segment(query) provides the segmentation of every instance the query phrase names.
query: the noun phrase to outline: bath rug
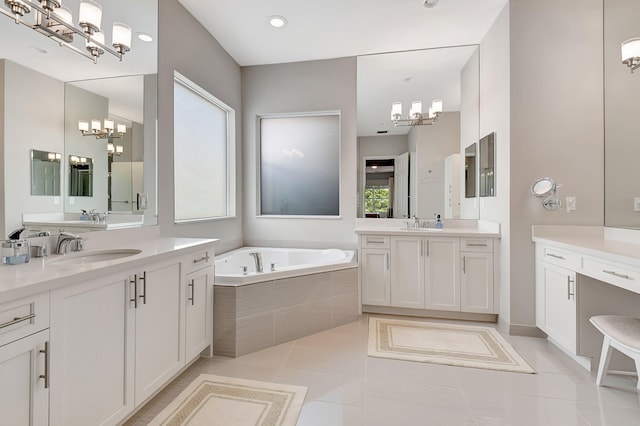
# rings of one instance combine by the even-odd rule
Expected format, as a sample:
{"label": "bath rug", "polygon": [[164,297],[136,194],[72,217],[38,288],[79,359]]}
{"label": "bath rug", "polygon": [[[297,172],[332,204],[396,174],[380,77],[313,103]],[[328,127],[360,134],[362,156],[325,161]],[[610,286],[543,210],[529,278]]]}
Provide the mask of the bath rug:
{"label": "bath rug", "polygon": [[163,425],[217,426],[215,425],[234,426],[254,425],[259,426],[295,426],[307,392],[307,387],[279,384],[205,374],[197,378],[160,413],[149,424],[155,426]]}
{"label": "bath rug", "polygon": [[373,317],[369,319],[368,356],[375,357],[467,367],[525,373],[535,373],[535,371],[495,329],[488,327],[378,318]]}

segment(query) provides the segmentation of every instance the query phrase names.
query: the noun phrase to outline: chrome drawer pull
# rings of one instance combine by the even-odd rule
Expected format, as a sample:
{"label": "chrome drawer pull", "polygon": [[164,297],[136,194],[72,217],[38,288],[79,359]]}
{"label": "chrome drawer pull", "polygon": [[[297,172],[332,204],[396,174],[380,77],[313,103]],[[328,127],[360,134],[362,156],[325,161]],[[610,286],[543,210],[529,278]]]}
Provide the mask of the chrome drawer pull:
{"label": "chrome drawer pull", "polygon": [[23,321],[26,321],[31,319],[35,317],[37,315],[35,313],[22,317],[15,317],[13,320],[0,325],[0,329],[14,325]]}
{"label": "chrome drawer pull", "polygon": [[367,239],[366,242],[368,244],[384,244],[384,240],[371,240]]}
{"label": "chrome drawer pull", "polygon": [[195,264],[197,264],[201,262],[206,261],[208,262],[210,258],[208,254],[207,252],[207,254],[199,259],[194,259],[193,262]]}
{"label": "chrome drawer pull", "polygon": [[472,247],[487,247],[488,245],[489,244],[483,243],[484,244],[476,243],[468,243],[467,246]]}
{"label": "chrome drawer pull", "polygon": [[565,257],[551,253],[546,253],[546,257],[547,256],[563,260],[566,260]]}
{"label": "chrome drawer pull", "polygon": [[192,306],[194,305],[195,291],[194,287],[195,281],[193,278],[191,281],[192,282],[188,284],[188,288],[189,286],[191,291],[191,295],[192,296],[188,297],[188,301],[190,301]]}
{"label": "chrome drawer pull", "polygon": [[603,272],[620,278],[627,279],[632,279],[631,276],[625,274],[621,274],[614,271],[603,270]]}
{"label": "chrome drawer pull", "polygon": [[139,297],[146,306],[147,287],[146,284],[146,271],[143,271],[143,273],[141,277],[138,277],[138,280],[141,280],[143,284],[142,293]]}
{"label": "chrome drawer pull", "polygon": [[39,379],[40,378],[44,379],[44,388],[47,389],[49,388],[49,376],[50,376],[49,372],[50,370],[49,341],[46,341],[45,344],[44,350],[40,350],[39,352],[44,354],[45,358],[44,367],[44,373],[43,375],[39,375]]}
{"label": "chrome drawer pull", "polygon": [[132,281],[131,279],[128,283],[133,284],[133,298],[128,299],[130,302],[134,302],[134,309],[138,309],[138,300],[137,296],[138,292],[138,279],[137,274],[135,274]]}

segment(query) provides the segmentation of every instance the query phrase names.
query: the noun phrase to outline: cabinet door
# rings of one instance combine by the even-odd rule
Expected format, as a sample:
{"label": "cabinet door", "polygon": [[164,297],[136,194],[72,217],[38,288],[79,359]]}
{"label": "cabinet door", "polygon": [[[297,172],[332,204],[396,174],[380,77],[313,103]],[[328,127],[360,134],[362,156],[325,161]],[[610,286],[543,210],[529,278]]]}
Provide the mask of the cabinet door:
{"label": "cabinet door", "polygon": [[459,242],[458,238],[437,237],[439,238],[430,238],[426,240],[425,284],[425,307],[428,309],[455,311],[460,311],[460,281]]}
{"label": "cabinet door", "polygon": [[133,390],[133,361],[134,337],[132,323],[134,316],[133,304],[128,302],[130,295],[128,274],[119,278],[106,278],[69,286],[51,292],[51,317],[50,324],[51,342],[51,384],[50,409],[52,426],[93,425],[115,424],[127,416],[134,408]]}
{"label": "cabinet door", "polygon": [[540,261],[545,295],[545,326],[544,330],[550,338],[572,354],[576,355],[577,349],[576,298],[576,276],[575,272]]}
{"label": "cabinet door", "polygon": [[360,273],[362,300],[362,305],[390,306],[390,289],[389,250],[383,249],[364,249],[361,251],[360,268]]}
{"label": "cabinet door", "polygon": [[213,294],[212,289],[214,277],[213,268],[209,267],[199,271],[193,272],[186,276],[186,322],[185,332],[186,350],[186,364],[194,359],[211,343],[212,331],[212,319],[207,313],[211,311]]}
{"label": "cabinet door", "polygon": [[461,312],[486,313],[494,313],[493,269],[493,253],[469,252],[462,252],[462,273],[460,278],[461,308]]}
{"label": "cabinet door", "polygon": [[419,237],[411,237],[391,237],[391,306],[395,307],[416,308],[424,308],[424,261],[425,263],[423,238]]}
{"label": "cabinet door", "polygon": [[160,265],[146,269],[137,275],[137,297],[138,301],[135,318],[135,336],[136,341],[135,362],[135,401],[137,405],[147,399],[185,365],[184,350],[184,334],[180,332],[181,320],[180,322],[181,309],[180,274],[180,267],[178,263],[167,265]]}
{"label": "cabinet door", "polygon": [[0,425],[28,425],[37,426],[49,424],[49,390],[45,388],[45,382],[41,375],[45,375],[46,367],[46,354],[39,352],[45,350],[45,344],[49,339],[49,331],[45,330],[0,347],[0,407]]}

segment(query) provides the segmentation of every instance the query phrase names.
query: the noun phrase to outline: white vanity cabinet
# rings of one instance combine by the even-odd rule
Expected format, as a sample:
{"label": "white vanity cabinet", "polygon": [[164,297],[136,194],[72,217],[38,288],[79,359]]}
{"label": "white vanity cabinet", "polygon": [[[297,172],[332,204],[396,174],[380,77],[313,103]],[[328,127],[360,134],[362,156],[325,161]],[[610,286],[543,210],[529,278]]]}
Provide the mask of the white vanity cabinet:
{"label": "white vanity cabinet", "polygon": [[577,290],[575,269],[580,261],[575,254],[552,247],[537,245],[536,250],[536,326],[546,333],[553,342],[571,355],[577,355],[577,332],[576,310]]}
{"label": "white vanity cabinet", "polygon": [[360,238],[360,245],[361,249],[359,254],[360,266],[359,271],[360,279],[363,284],[361,287],[362,304],[376,306],[390,306],[391,302],[391,294],[390,287],[391,283],[390,270],[390,238],[387,236],[369,235],[362,235]]}
{"label": "white vanity cabinet", "polygon": [[461,238],[461,264],[460,287],[460,307],[462,312],[487,313],[494,313],[494,270],[493,239],[489,238]]}
{"label": "white vanity cabinet", "polygon": [[127,416],[141,403],[161,387],[184,366],[184,347],[181,330],[180,263],[160,263],[120,273],[114,276],[71,285],[51,292],[51,337],[54,344],[52,348],[51,425],[93,425],[116,424]]}
{"label": "white vanity cabinet", "polygon": [[50,373],[49,329],[48,294],[38,296],[0,305],[0,385],[0,425],[48,425],[49,407],[49,383]]}
{"label": "white vanity cabinet", "polygon": [[185,331],[186,364],[198,357],[202,351],[212,344],[213,311],[214,257],[212,252],[204,251],[185,258],[183,262],[185,273],[184,283],[186,296],[183,303],[186,312]]}
{"label": "white vanity cabinet", "polygon": [[424,236],[425,232],[431,234],[436,232],[413,230],[389,234],[360,234],[360,277],[362,300],[362,305],[423,310],[488,314],[495,314],[496,307],[494,303],[494,243],[492,237],[460,237],[448,235]]}

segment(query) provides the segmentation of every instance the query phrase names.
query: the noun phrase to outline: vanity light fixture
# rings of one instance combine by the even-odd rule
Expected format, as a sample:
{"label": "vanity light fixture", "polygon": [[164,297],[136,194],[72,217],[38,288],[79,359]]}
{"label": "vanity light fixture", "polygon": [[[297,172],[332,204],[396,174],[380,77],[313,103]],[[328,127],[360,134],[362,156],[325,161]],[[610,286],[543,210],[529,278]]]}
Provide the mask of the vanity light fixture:
{"label": "vanity light fixture", "polygon": [[[123,56],[131,47],[131,29],[128,25],[118,22],[113,23],[112,32],[112,48],[104,45],[104,35],[101,31],[102,5],[90,0],[84,0],[80,2],[78,24],[79,28],[73,24],[73,16],[71,10],[61,5],[63,0],[4,0],[5,8],[0,7],[0,13],[13,19],[18,24],[22,24],[50,38],[56,42],[97,63],[98,57],[106,51],[121,60]],[[76,35],[85,40],[85,50],[76,46],[73,42]],[[24,20],[25,15],[29,15],[33,11],[33,20]]]}
{"label": "vanity light fixture", "polygon": [[112,119],[105,119],[102,121],[98,119],[92,119],[90,124],[87,120],[80,120],[78,123],[78,129],[82,134],[84,136],[93,136],[97,139],[103,139],[122,138],[126,132],[126,124],[116,124]]}
{"label": "vanity light fixture", "polygon": [[636,69],[640,68],[640,37],[637,37],[624,41],[621,46],[622,63],[628,66],[633,74]]}
{"label": "vanity light fixture", "polygon": [[443,102],[440,98],[432,101],[432,103],[428,110],[428,114],[422,114],[422,101],[412,101],[408,119],[402,119],[402,102],[396,102],[392,103],[391,116],[391,120],[394,124],[395,127],[404,126],[433,125],[436,121],[443,110]]}
{"label": "vanity light fixture", "polygon": [[119,156],[123,153],[124,149],[123,145],[117,145],[110,142],[107,145],[107,152],[109,156]]}

